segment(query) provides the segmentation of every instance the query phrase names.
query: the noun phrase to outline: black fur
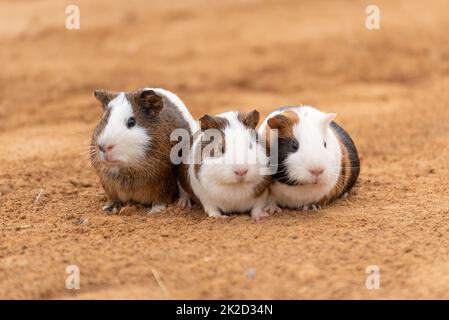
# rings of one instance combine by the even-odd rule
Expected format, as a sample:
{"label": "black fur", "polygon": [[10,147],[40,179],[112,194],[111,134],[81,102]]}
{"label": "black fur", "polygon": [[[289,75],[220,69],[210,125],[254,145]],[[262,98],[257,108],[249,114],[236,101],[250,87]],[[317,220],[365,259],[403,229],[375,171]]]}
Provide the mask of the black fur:
{"label": "black fur", "polygon": [[272,179],[278,182],[283,183],[289,185],[297,185],[298,182],[292,181],[288,178],[286,165],[284,163],[285,159],[292,153],[296,152],[292,146],[293,142],[299,143],[296,139],[288,137],[282,137],[278,139],[278,168],[275,174],[272,175]]}
{"label": "black fur", "polygon": [[[292,140],[296,141],[296,139],[288,138],[278,138],[278,167],[276,173],[271,176],[273,180],[282,183],[293,186],[298,184],[297,183],[288,179],[286,168],[284,161],[290,153],[296,152],[291,149],[291,144]],[[282,106],[272,111],[272,113],[277,112],[282,112],[286,110],[295,107],[293,106]]]}
{"label": "black fur", "polygon": [[[331,127],[335,133],[339,136],[341,140],[346,147],[348,154],[350,165],[350,175],[348,181],[347,181],[343,190],[342,195],[350,191],[355,184],[359,175],[360,171],[360,162],[357,150],[353,141],[347,132],[335,122],[331,122]],[[348,168],[341,168],[345,170]],[[346,172],[342,172],[343,175]]]}

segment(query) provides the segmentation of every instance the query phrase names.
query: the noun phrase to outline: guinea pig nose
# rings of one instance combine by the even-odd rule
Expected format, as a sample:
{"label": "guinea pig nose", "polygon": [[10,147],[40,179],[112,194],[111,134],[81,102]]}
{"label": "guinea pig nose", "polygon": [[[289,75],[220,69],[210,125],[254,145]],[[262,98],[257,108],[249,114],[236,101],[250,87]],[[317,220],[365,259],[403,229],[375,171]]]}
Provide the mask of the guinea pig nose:
{"label": "guinea pig nose", "polygon": [[312,168],[314,169],[309,169],[310,173],[315,176],[317,176],[321,175],[324,171],[324,169],[322,168]]}
{"label": "guinea pig nose", "polygon": [[114,147],[114,145],[108,144],[109,145],[102,144],[98,144],[98,147],[101,152],[106,153],[111,151]]}
{"label": "guinea pig nose", "polygon": [[234,173],[238,176],[242,177],[246,175],[248,171],[248,169],[237,169],[239,170],[234,170]]}

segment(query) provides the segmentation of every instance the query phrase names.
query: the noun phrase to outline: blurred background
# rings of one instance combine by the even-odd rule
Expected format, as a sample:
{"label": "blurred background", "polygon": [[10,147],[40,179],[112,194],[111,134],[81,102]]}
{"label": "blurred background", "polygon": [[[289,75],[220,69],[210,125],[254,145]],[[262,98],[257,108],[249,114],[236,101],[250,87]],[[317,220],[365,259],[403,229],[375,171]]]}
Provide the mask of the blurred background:
{"label": "blurred background", "polygon": [[[271,0],[94,1],[0,0],[0,286],[0,298],[121,297],[168,298],[449,298],[448,214],[449,50],[449,3],[445,1],[327,1]],[[171,208],[165,215],[150,217],[134,208],[120,216],[106,217],[99,209],[105,197],[87,158],[90,135],[102,112],[92,93],[95,88],[124,91],[144,87],[162,87],[179,94],[196,118],[203,114],[239,109],[245,111],[257,108],[264,116],[281,105],[309,104],[338,115],[337,120],[353,136],[362,158],[362,174],[354,195],[315,215],[289,211],[255,225],[242,215],[220,223],[206,218],[198,209],[183,213]],[[71,292],[64,288],[67,264],[80,265],[82,290]],[[382,290],[365,289],[365,266],[378,264],[382,272]],[[365,8],[372,3],[380,8],[380,30],[367,30]],[[72,3],[80,9],[80,29],[66,29],[66,7]],[[152,271],[157,270],[167,289],[162,290]]]}

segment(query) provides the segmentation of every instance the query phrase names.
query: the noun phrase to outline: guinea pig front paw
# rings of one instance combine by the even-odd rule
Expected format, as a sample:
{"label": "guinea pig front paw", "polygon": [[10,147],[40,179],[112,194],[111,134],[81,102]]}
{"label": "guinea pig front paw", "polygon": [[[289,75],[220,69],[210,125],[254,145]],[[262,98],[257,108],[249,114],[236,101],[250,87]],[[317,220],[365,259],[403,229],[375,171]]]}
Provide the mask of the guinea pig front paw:
{"label": "guinea pig front paw", "polygon": [[317,204],[307,204],[302,207],[302,211],[319,211],[321,208],[321,206]]}
{"label": "guinea pig front paw", "polygon": [[122,205],[119,203],[110,203],[112,204],[108,204],[102,207],[102,210],[109,213],[114,214],[116,214],[120,212]]}
{"label": "guinea pig front paw", "polygon": [[180,196],[177,202],[177,207],[182,209],[191,208],[192,208],[192,202],[190,197],[186,196]]}
{"label": "guinea pig front paw", "polygon": [[269,214],[273,214],[282,212],[282,209],[278,206],[275,204],[271,204],[267,206],[266,206],[263,211],[267,212]]}
{"label": "guinea pig front paw", "polygon": [[252,220],[257,222],[263,218],[271,216],[270,215],[270,213],[264,210],[260,210],[262,211],[255,211],[251,212],[251,216]]}
{"label": "guinea pig front paw", "polygon": [[162,211],[166,208],[166,204],[153,204],[150,209],[149,209],[147,213],[149,214],[153,214],[158,213]]}
{"label": "guinea pig front paw", "polygon": [[213,210],[215,211],[209,211],[207,212],[208,216],[208,217],[217,218],[223,218],[225,219],[229,217],[227,215],[223,215],[221,212],[217,211]]}

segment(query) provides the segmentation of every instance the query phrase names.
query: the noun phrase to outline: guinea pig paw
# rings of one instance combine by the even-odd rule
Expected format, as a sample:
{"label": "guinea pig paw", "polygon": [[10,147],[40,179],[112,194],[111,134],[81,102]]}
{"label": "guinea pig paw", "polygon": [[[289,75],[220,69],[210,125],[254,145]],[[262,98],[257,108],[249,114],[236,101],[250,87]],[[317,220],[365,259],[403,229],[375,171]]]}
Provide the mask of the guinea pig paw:
{"label": "guinea pig paw", "polygon": [[215,218],[227,219],[229,216],[221,214],[222,213],[210,213],[209,212],[208,217]]}
{"label": "guinea pig paw", "polygon": [[264,211],[268,213],[269,214],[273,214],[282,212],[282,209],[278,206],[275,204],[272,204],[268,205],[268,206],[264,208]]}
{"label": "guinea pig paw", "polygon": [[147,213],[150,214],[155,214],[160,212],[164,210],[165,210],[166,206],[166,204],[155,204],[157,205],[152,205],[151,209],[149,209]]}
{"label": "guinea pig paw", "polygon": [[321,209],[321,208],[322,207],[317,204],[307,204],[309,205],[304,205],[302,209],[302,211],[317,211]]}
{"label": "guinea pig paw", "polygon": [[102,207],[103,212],[104,211],[111,214],[116,214],[120,212],[121,206],[117,204],[108,204]]}
{"label": "guinea pig paw", "polygon": [[177,202],[177,207],[182,209],[191,208],[192,208],[192,202],[190,198],[191,197],[180,197]]}
{"label": "guinea pig paw", "polygon": [[251,215],[252,220],[256,222],[262,219],[263,218],[271,216],[269,215],[271,214],[266,211],[262,210],[263,211],[256,212],[252,212]]}

